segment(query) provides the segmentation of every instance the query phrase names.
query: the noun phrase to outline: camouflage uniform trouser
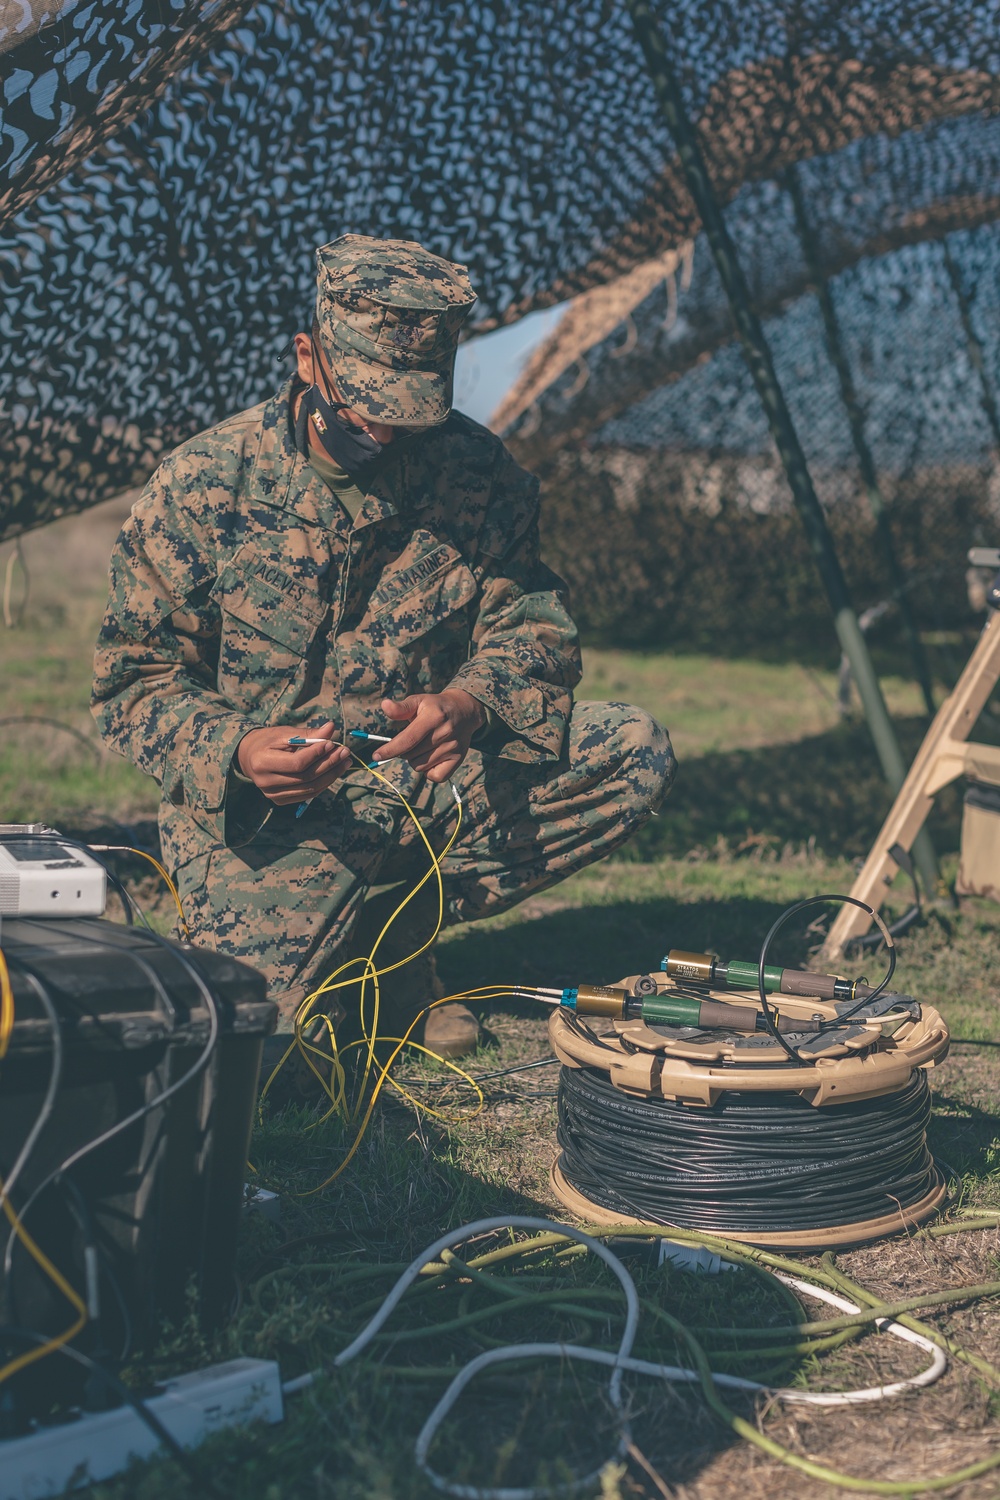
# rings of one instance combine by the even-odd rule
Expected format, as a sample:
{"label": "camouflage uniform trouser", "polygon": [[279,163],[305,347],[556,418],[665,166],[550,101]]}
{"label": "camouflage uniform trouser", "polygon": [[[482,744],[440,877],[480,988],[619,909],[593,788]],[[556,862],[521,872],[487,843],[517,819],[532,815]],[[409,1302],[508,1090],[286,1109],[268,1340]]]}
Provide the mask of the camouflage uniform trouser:
{"label": "camouflage uniform trouser", "polygon": [[[297,1005],[352,953],[351,938],[370,887],[419,878],[430,865],[426,848],[398,798],[359,768],[315,801],[300,820],[292,808],[276,809],[261,832],[240,848],[217,847],[185,864],[176,874],[194,941],[250,963],[266,975],[281,1012],[280,1029],[290,1028]],[[613,851],[650,818],[670,786],[675,764],[667,732],[643,711],[617,703],[575,703],[561,759],[529,764],[470,752],[453,779],[463,803],[461,833],[442,863],[446,926],[498,913]],[[435,852],[441,851],[455,827],[456,806],[450,784],[432,785],[401,762],[390,762],[385,774],[412,805]]]}

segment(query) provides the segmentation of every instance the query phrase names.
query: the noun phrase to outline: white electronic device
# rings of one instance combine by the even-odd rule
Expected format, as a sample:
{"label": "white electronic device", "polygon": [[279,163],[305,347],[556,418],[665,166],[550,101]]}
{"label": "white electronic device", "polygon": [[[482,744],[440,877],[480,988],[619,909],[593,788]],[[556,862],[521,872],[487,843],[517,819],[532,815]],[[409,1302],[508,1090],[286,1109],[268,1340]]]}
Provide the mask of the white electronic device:
{"label": "white electronic device", "polygon": [[0,824],[0,916],[17,917],[35,916],[74,917],[102,915],[106,907],[107,873],[97,860],[45,824]]}

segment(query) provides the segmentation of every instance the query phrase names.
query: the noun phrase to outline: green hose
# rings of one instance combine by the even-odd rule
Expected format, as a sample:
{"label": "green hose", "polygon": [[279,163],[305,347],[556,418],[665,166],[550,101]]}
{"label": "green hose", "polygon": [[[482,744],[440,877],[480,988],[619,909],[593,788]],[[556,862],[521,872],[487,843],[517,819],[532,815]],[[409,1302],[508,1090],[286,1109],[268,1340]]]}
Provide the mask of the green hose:
{"label": "green hose", "polygon": [[[626,1235],[668,1238],[705,1245],[724,1255],[726,1259],[756,1270],[765,1265],[850,1295],[863,1309],[861,1313],[782,1329],[754,1330],[756,1336],[838,1330],[848,1337],[872,1320],[890,1318],[920,1333],[982,1373],[995,1386],[1000,1389],[1000,1371],[909,1315],[909,1308],[944,1305],[998,1295],[1000,1283],[987,1283],[889,1305],[855,1284],[834,1265],[832,1255],[824,1255],[819,1269],[759,1248],[698,1232],[624,1225],[589,1227],[587,1232],[604,1239]],[[689,1349],[708,1406],[731,1430],[771,1457],[812,1478],[843,1489],[880,1495],[909,1496],[951,1488],[1000,1467],[1000,1453],[938,1478],[886,1481],[858,1478],[797,1455],[733,1412],[720,1396],[713,1380],[709,1357],[691,1330],[660,1308],[657,1315]],[[484,1262],[530,1254],[558,1244],[558,1237],[549,1233],[476,1259],[477,1270]],[[958,1226],[939,1226],[951,1232],[1000,1226],[1000,1214]],[[728,1331],[745,1338],[750,1329]],[[709,1331],[714,1338],[727,1331],[714,1328]],[[757,1350],[758,1359],[766,1356],[764,1350]]]}
{"label": "green hose", "polygon": [[[994,1365],[960,1346],[932,1327],[904,1314],[896,1319],[905,1327],[926,1337],[955,1358],[975,1369],[996,1389],[1000,1389],[1000,1371]],[[827,1251],[822,1258],[822,1262],[840,1289],[860,1302],[873,1303],[872,1294],[854,1282],[835,1267],[832,1253]]]}
{"label": "green hose", "polygon": [[[686,1346],[709,1408],[729,1429],[771,1457],[815,1480],[852,1491],[891,1496],[911,1496],[948,1489],[1000,1468],[1000,1452],[938,1478],[886,1481],[858,1478],[796,1454],[735,1413],[722,1398],[712,1378],[712,1365],[752,1366],[760,1379],[762,1362],[802,1357],[844,1345],[880,1319],[895,1321],[926,1338],[979,1373],[993,1387],[1000,1390],[1000,1370],[911,1315],[916,1311],[1000,1295],[1000,1280],[886,1303],[840,1271],[831,1252],[824,1253],[818,1267],[719,1236],[669,1227],[618,1225],[587,1228],[594,1238],[664,1238],[706,1246],[730,1261],[763,1276],[767,1269],[781,1271],[848,1296],[859,1305],[859,1313],[761,1328],[689,1327],[644,1297],[640,1305]],[[490,1305],[455,1316],[420,1328],[378,1334],[378,1341],[392,1343],[428,1340],[478,1327],[505,1312],[548,1309],[593,1323],[604,1323],[613,1310],[586,1304],[620,1304],[620,1291],[608,1288],[527,1289],[542,1279],[534,1275],[499,1277],[486,1270],[513,1260],[525,1264],[545,1252],[558,1262],[587,1254],[586,1247],[570,1243],[555,1232],[498,1247],[466,1262],[447,1251],[439,1262],[426,1266],[409,1295],[427,1294],[448,1284],[464,1283],[466,1298],[478,1287],[498,1299]],[[312,1264],[269,1273],[253,1289],[257,1299],[263,1284],[305,1271],[333,1273],[335,1288],[399,1272],[396,1263],[366,1267],[352,1266],[337,1277],[335,1267]],[[459,1366],[380,1366],[377,1373],[401,1379],[453,1379]],[[1000,1215],[983,1215],[962,1224],[941,1225],[917,1233],[931,1238],[1000,1226]],[[767,1277],[796,1316],[802,1311],[792,1291]],[[715,1343],[736,1340],[753,1348],[706,1350],[698,1335]],[[351,1309],[362,1315],[377,1298]]]}

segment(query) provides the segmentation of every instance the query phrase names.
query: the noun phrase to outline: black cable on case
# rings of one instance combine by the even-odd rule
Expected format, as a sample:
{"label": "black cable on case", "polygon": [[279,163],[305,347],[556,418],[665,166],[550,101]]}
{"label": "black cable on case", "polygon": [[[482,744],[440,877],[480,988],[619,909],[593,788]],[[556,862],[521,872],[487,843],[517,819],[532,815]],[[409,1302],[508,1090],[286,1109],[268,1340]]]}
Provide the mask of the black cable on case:
{"label": "black cable on case", "polygon": [[46,985],[31,971],[12,960],[7,961],[13,971],[23,973],[38,997],[50,1026],[52,1039],[52,1054],[49,1078],[44,1097],[35,1120],[3,1184],[4,1195],[9,1198],[53,1111],[62,1079],[64,1059],[64,1047],[61,1023],[54,1003]]}
{"label": "black cable on case", "polygon": [[[183,1076],[130,1114],[73,1152],[38,1184],[20,1211],[19,1218],[23,1221],[41,1196],[64,1174],[71,1170],[80,1160],[134,1125],[165,1104],[204,1071],[214,1054],[220,1031],[220,1018],[218,1001],[190,955],[149,929],[145,934],[150,940],[170,953],[189,974],[206,1006],[209,1018],[209,1034],[202,1052]],[[12,1230],[7,1239],[3,1263],[5,1276],[9,1278],[16,1235]],[[89,939],[83,934],[77,934],[98,945],[99,938]]]}
{"label": "black cable on case", "polygon": [[804,899],[791,905],[781,912],[765,936],[758,961],[758,990],[765,1026],[774,1041],[779,1044],[793,1063],[815,1065],[817,1058],[801,1055],[781,1032],[774,1022],[765,987],[765,967],[770,945],[780,929],[794,915],[814,905],[830,903],[851,904],[869,913],[880,929],[889,954],[889,966],[886,974],[874,990],[851,1009],[838,1015],[836,1019],[819,1025],[821,1031],[843,1026],[850,1018],[864,1007],[873,1003],[885,990],[896,968],[896,952],[891,933],[876,910],[866,902],[850,895],[824,894]]}
{"label": "black cable on case", "polygon": [[[50,1025],[52,1038],[52,1052],[48,1084],[38,1113],[3,1183],[3,1196],[9,1203],[13,1191],[53,1111],[62,1079],[64,1060],[64,1045],[61,1025],[55,1005],[46,985],[32,972],[9,960],[9,965],[16,972],[23,973],[38,997]],[[6,1267],[4,1285],[5,1322],[12,1319],[12,1283],[8,1266]],[[17,1231],[12,1229],[8,1240],[11,1256]]]}

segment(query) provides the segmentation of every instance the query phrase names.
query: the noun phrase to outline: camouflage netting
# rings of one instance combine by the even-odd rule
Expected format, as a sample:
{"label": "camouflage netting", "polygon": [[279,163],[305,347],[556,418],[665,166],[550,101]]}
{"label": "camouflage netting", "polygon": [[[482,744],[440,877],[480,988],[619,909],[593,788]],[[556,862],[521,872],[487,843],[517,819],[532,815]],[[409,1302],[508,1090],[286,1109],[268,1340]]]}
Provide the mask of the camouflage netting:
{"label": "camouflage netting", "polygon": [[[347,231],[410,237],[467,264],[480,295],[478,330],[586,291],[505,412],[520,452],[547,474],[552,541],[589,625],[647,639],[704,633],[705,581],[730,568],[723,595],[767,622],[766,599],[827,619],[710,263],[623,4],[585,0],[566,6],[433,0],[261,0],[244,6],[125,3],[97,6],[0,0],[5,216],[0,225],[0,537],[94,503],[142,480],[170,445],[274,389],[280,348],[311,310],[311,246]],[[739,0],[695,0],[682,12],[663,1],[658,8],[720,197],[724,199],[836,532],[851,541],[846,570],[862,604],[887,593],[858,496],[857,467],[783,176],[792,165],[831,288],[881,484],[907,529],[904,551],[938,617],[962,613],[933,570],[976,537],[993,538],[997,268],[992,224],[1000,209],[997,121],[1000,41],[993,7],[970,0],[827,0],[747,6]],[[586,518],[622,561],[617,595],[580,541]]]}
{"label": "camouflage netting", "polygon": [[[728,222],[746,266],[786,394],[859,607],[891,599],[848,418],[811,277],[825,279],[880,489],[889,505],[917,619],[928,628],[955,628],[969,619],[965,582],[967,546],[1000,541],[1000,227],[990,221],[1000,194],[1000,120],[975,117],[932,126],[892,142],[880,136],[793,169],[813,238],[814,264],[808,265],[787,178],[744,187],[728,210]],[[704,239],[698,237],[684,255],[664,258],[576,299],[495,415],[517,452],[547,478],[549,555],[576,583],[580,618],[593,630],[636,642],[685,639],[707,644],[781,638],[789,618],[828,635],[828,612],[746,364],[732,337],[730,314]],[[581,520],[607,539],[600,562],[578,551]]]}
{"label": "camouflage netting", "polygon": [[0,76],[3,80],[3,104],[0,117],[0,223],[5,222],[149,106],[173,75],[214,37],[222,36],[245,8],[245,0],[164,0],[155,6],[132,0],[0,0]]}

